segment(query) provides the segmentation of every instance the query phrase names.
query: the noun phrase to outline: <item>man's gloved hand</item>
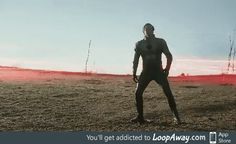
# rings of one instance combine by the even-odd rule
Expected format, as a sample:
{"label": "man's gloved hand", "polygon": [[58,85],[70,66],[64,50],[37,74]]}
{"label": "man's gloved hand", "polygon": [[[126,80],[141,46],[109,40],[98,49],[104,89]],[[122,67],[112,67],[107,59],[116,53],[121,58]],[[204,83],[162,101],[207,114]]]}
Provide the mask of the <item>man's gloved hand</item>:
{"label": "man's gloved hand", "polygon": [[165,69],[164,68],[163,72],[166,77],[168,77],[169,73],[169,70]]}
{"label": "man's gloved hand", "polygon": [[133,75],[133,81],[136,83],[138,83],[138,77],[135,75]]}

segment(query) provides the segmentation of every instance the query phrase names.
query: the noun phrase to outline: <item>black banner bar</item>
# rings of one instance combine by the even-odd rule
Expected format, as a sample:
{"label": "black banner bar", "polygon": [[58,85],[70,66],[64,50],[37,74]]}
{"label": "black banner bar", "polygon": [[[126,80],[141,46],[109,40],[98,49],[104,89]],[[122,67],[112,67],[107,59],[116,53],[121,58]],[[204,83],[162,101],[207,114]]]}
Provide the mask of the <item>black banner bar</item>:
{"label": "black banner bar", "polygon": [[133,144],[137,143],[138,144],[142,143],[147,144],[151,143],[152,144],[159,144],[163,143],[170,144],[200,144],[198,143],[205,144],[236,144],[236,132],[89,132],[83,131],[81,132],[0,132],[0,143],[3,144],[91,144],[89,143],[96,144]]}

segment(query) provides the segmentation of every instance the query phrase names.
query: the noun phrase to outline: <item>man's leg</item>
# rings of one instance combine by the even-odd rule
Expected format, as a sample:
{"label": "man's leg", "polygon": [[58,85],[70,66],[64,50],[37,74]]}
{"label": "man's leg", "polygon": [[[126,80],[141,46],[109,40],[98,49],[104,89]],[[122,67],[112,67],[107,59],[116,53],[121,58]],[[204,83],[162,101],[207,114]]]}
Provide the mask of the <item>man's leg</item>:
{"label": "man's leg", "polygon": [[169,83],[167,79],[167,77],[163,76],[163,77],[160,81],[158,80],[155,81],[161,85],[166,96],[168,100],[169,105],[172,112],[175,117],[175,122],[179,124],[180,123],[181,123],[178,113],[176,106],[175,100],[170,88]]}
{"label": "man's leg", "polygon": [[136,102],[136,106],[138,114],[139,115],[131,120],[133,122],[137,122],[141,123],[145,122],[143,115],[143,93],[146,88],[148,85],[150,81],[149,77],[147,77],[149,76],[142,73],[139,78],[139,81],[136,88],[135,96]]}

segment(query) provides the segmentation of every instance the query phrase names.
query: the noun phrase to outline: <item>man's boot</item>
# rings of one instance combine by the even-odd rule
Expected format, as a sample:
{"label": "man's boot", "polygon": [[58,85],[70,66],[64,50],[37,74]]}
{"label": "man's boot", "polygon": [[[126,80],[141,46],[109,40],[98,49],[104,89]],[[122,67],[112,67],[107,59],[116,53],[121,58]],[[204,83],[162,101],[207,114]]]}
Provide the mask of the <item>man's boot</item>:
{"label": "man's boot", "polygon": [[181,124],[181,120],[180,120],[178,112],[176,107],[174,107],[172,111],[174,118],[174,123],[177,124]]}
{"label": "man's boot", "polygon": [[152,120],[144,119],[143,114],[143,106],[138,104],[136,106],[137,108],[138,116],[135,117],[131,119],[131,122],[136,123],[142,124],[146,123],[150,123],[151,121]]}

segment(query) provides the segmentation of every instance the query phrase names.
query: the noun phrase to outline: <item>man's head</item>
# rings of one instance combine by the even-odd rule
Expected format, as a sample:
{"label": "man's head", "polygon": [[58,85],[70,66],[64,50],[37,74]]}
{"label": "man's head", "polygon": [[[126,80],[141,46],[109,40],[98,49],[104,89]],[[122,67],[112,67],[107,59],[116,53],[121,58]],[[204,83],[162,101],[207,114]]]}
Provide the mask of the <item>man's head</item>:
{"label": "man's head", "polygon": [[153,36],[154,30],[154,26],[152,24],[148,23],[146,23],[143,28],[143,32],[146,38],[147,37]]}

